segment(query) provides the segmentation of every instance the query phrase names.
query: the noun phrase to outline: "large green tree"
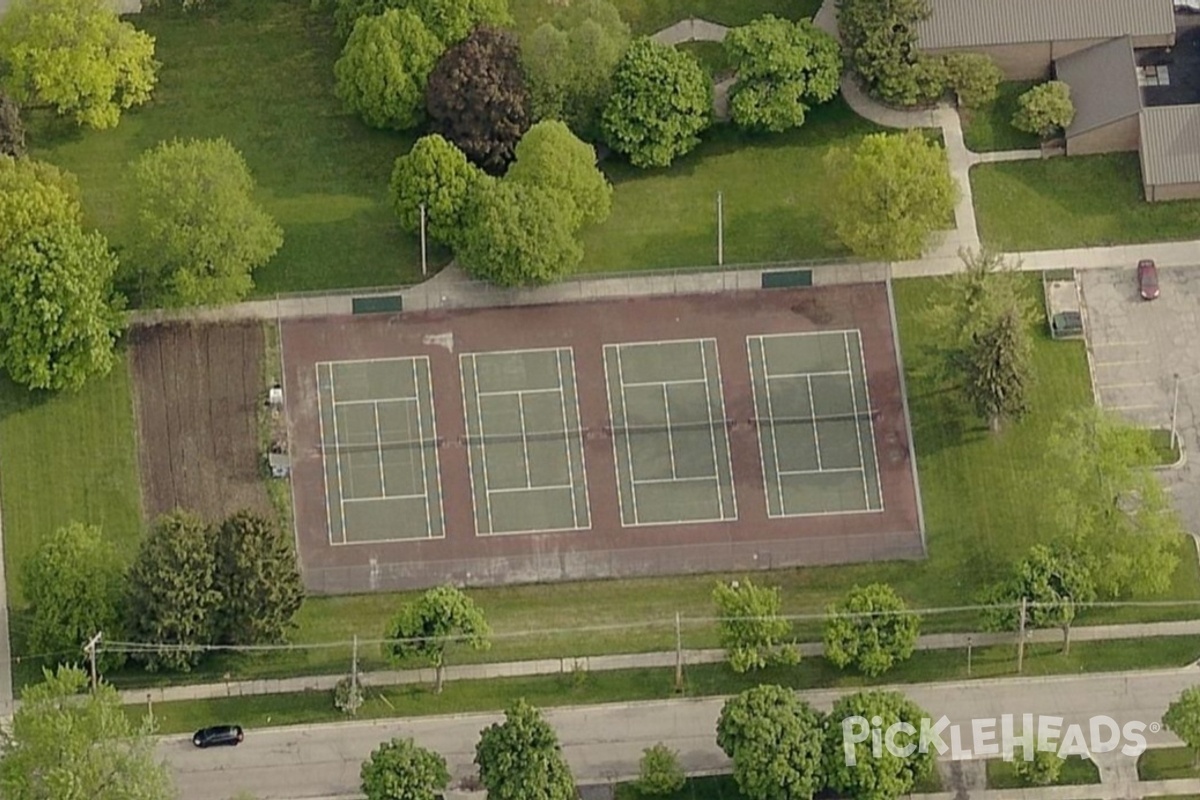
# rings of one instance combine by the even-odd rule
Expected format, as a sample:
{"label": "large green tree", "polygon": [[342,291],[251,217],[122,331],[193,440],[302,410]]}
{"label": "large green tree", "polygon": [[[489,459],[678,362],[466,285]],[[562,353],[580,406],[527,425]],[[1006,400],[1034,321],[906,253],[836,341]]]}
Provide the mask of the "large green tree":
{"label": "large green tree", "polygon": [[[830,722],[825,729],[825,770],[827,786],[839,795],[864,800],[891,800],[909,794],[917,783],[932,773],[936,750],[927,747],[923,753],[919,747],[921,721],[930,715],[899,692],[872,690],[845,696],[836,701],[827,717]],[[903,755],[886,746],[880,748],[876,757],[870,735],[856,743],[845,736],[849,720],[857,720],[852,732],[859,734],[874,723],[874,717],[880,718],[878,727],[883,733],[897,723],[908,723],[915,732],[910,734],[897,729],[893,742],[901,752],[908,746],[914,747],[911,754]]]}
{"label": "large green tree", "polygon": [[383,743],[371,753],[370,757],[361,767],[361,788],[367,800],[435,800],[448,785],[450,778],[445,759],[438,754],[418,746],[411,738],[394,738]]}
{"label": "large green tree", "polygon": [[46,106],[84,126],[101,129],[117,126],[123,110],[148,102],[157,78],[158,63],[154,59],[154,38],[120,19],[109,0],[14,0],[0,19],[0,89],[25,107]]}
{"label": "large green tree", "polygon": [[615,7],[606,0],[584,0],[569,5],[559,11],[552,20],[537,27],[522,40],[521,57],[527,74],[534,119],[563,119],[575,134],[589,142],[600,138],[600,118],[611,91],[613,71],[630,43],[630,30]]}
{"label": "large green tree", "polygon": [[380,14],[359,18],[334,67],[337,94],[346,104],[360,115],[367,124],[377,128],[408,129],[420,125],[425,119],[425,87],[430,73],[444,50],[442,43],[427,29],[419,16],[410,9],[389,9]]}
{"label": "large green tree", "polygon": [[726,650],[730,666],[737,672],[744,672],[772,665],[797,663],[799,652],[794,642],[790,640],[791,622],[780,616],[781,594],[779,587],[761,587],[744,578],[733,582],[718,581],[711,594],[719,615],[718,629],[721,646]]}
{"label": "large green tree", "polygon": [[47,163],[25,158],[15,158],[0,154],[0,250],[4,250],[33,229],[51,226],[59,223],[82,224],[82,215],[77,182],[73,175]]}
{"label": "large green tree", "polygon": [[9,729],[0,725],[0,796],[8,800],[173,800],[177,796],[168,767],[159,761],[149,720],[138,724],[128,715],[117,691],[102,682],[95,693],[83,695],[89,678],[81,669],[61,667],[55,672],[45,671],[43,682],[25,688]]}
{"label": "large green tree", "polygon": [[520,699],[507,709],[503,723],[494,723],[482,731],[476,749],[475,763],[478,767],[480,780],[490,800],[574,800],[576,793],[574,781],[560,748],[557,735],[538,710]]}
{"label": "large green tree", "polygon": [[519,58],[519,46],[515,34],[503,29],[482,27],[475,30],[464,40],[445,51],[430,74],[426,86],[426,107],[432,131],[440,134],[460,148],[470,160],[492,173],[501,174],[511,161],[517,143],[530,126],[529,96]]}
{"label": "large green tree", "polygon": [[627,156],[632,164],[639,167],[667,167],[678,157],[687,153],[699,143],[699,136],[712,122],[712,88],[710,80],[697,60],[689,54],[647,38],[639,38],[632,43],[619,61],[612,78],[612,90],[602,115],[602,129],[605,139],[613,149]]}
{"label": "large green tree", "polygon": [[956,52],[948,54],[943,57],[950,87],[954,92],[961,107],[972,109],[982,108],[996,99],[999,85],[1003,79],[1003,73],[991,57],[981,53]]}
{"label": "large green tree", "polygon": [[824,787],[822,718],[789,687],[762,685],[747,690],[725,702],[717,722],[717,744],[733,760],[733,775],[740,791],[749,800],[807,800]]}
{"label": "large green tree", "polygon": [[1060,81],[1049,81],[1033,87],[1018,97],[1017,103],[1018,107],[1012,119],[1012,125],[1019,130],[1047,137],[1064,130],[1074,121],[1075,109],[1071,98],[1069,85]]}
{"label": "large green tree", "polygon": [[125,324],[121,310],[124,301],[114,292],[113,281],[118,265],[103,236],[95,232],[86,232],[73,222],[64,221],[24,230],[0,249],[0,334],[5,346],[0,352],[0,363],[16,383],[36,389],[78,389],[91,377],[106,375],[116,363],[115,343]]}
{"label": "large green tree", "polygon": [[1088,564],[1061,543],[1034,545],[1026,556],[1016,564],[1010,577],[990,590],[985,596],[989,607],[985,620],[991,628],[1001,630],[1018,630],[1020,623],[1019,603],[1026,602],[1026,628],[1061,628],[1064,638],[1063,654],[1069,654],[1070,628],[1078,612],[1079,605],[1094,601],[1096,596],[1095,583]]}
{"label": "large green tree", "polygon": [[446,651],[449,645],[455,643],[478,650],[489,647],[490,629],[482,611],[471,598],[454,586],[446,585],[427,590],[416,600],[401,607],[389,625],[387,651],[393,659],[422,658],[435,667],[435,692],[442,692]]}
{"label": "large green tree", "polygon": [[557,191],[570,202],[571,220],[576,227],[589,223],[599,223],[607,218],[611,210],[612,187],[596,164],[596,154],[593,147],[577,138],[564,123],[556,120],[546,120],[533,125],[517,145],[515,152],[516,159],[505,176],[506,180]]}
{"label": "large green tree", "polygon": [[223,596],[217,623],[217,639],[222,643],[240,645],[275,643],[283,641],[304,598],[305,593],[292,542],[276,523],[258,514],[244,510],[231,515],[216,530],[214,582]]}
{"label": "large green tree", "polygon": [[[42,541],[35,553],[23,565],[24,594],[28,603],[31,617],[26,646],[34,652],[59,654],[60,660],[76,664],[82,659],[82,646],[98,632],[111,639],[120,639],[125,566],[111,541],[104,538],[99,527],[72,522]],[[119,653],[102,653],[97,662],[102,672],[117,667],[124,659]]]}
{"label": "large green tree", "polygon": [[828,211],[834,232],[850,251],[863,258],[886,261],[894,261],[919,258],[933,233],[952,224],[958,188],[950,174],[944,149],[917,130],[899,134],[869,134],[858,145],[832,148],[825,158],[828,175]]}
{"label": "large green tree", "polygon": [[214,541],[206,524],[193,514],[178,510],[156,520],[142,543],[128,576],[128,594],[125,606],[128,617],[127,628],[133,641],[152,645],[147,650],[133,654],[152,672],[163,668],[188,671],[199,662],[203,654],[201,647],[214,641],[222,597],[217,588],[215,572]]}
{"label": "large green tree", "polygon": [[842,602],[829,606],[824,632],[824,645],[826,658],[841,669],[851,665],[867,676],[878,676],[912,656],[919,636],[920,618],[909,610],[906,604],[888,584],[874,583],[864,586],[855,586]]}
{"label": "large green tree", "polygon": [[957,362],[963,378],[963,394],[977,415],[987,420],[992,432],[1000,431],[1006,421],[1022,418],[1028,411],[1034,368],[1032,339],[1025,319],[1017,308],[1009,308],[992,321],[989,327],[974,334],[957,354]]}
{"label": "large green tree", "polygon": [[533,285],[550,283],[570,273],[581,261],[583,252],[576,236],[571,200],[559,192],[512,181],[487,180],[477,186],[465,210],[462,235],[456,246],[456,258],[472,276],[503,286]]}
{"label": "large green tree", "polygon": [[365,16],[377,15],[388,9],[411,9],[421,18],[427,28],[441,41],[447,45],[452,45],[464,39],[475,28],[481,26],[504,26],[511,23],[507,0],[334,0],[334,18],[338,34],[344,38],[350,35],[358,19]]}
{"label": "large green tree", "polygon": [[908,106],[921,100],[935,99],[945,87],[945,76],[939,73],[940,59],[924,56],[918,48],[916,25],[931,15],[929,0],[837,0],[839,33],[850,65],[870,92],[891,103]]}
{"label": "large green tree", "polygon": [[409,152],[396,159],[390,181],[390,197],[402,228],[409,233],[417,234],[420,228],[421,206],[425,208],[427,233],[434,241],[453,247],[460,241],[464,232],[464,215],[475,187],[484,181],[486,175],[467,159],[464,153],[440,135],[430,134],[419,139]]}
{"label": "large green tree", "polygon": [[1060,532],[1065,544],[1088,568],[1099,596],[1108,599],[1126,597],[1135,591],[1144,596],[1165,593],[1179,560],[1179,546],[1185,535],[1162,484],[1146,465],[1153,462],[1145,433],[1092,405],[1068,414],[1053,430],[1047,442],[1045,459],[1056,479],[1055,486],[1041,495],[1046,513]]}
{"label": "large green tree", "polygon": [[732,29],[724,41],[725,50],[738,78],[731,95],[731,116],[734,123],[745,128],[779,132],[802,125],[811,106],[831,100],[838,92],[842,63],[838,41],[808,20],[793,22],[768,14],[746,25]]}
{"label": "large green tree", "polygon": [[226,139],[166,141],[139,157],[132,166],[137,236],[131,254],[137,266],[136,282],[145,299],[176,306],[225,304],[242,299],[253,288],[252,272],[273,257],[284,241],[281,229],[254,199],[255,184],[244,158]]}
{"label": "large green tree", "polygon": [[1179,697],[1170,703],[1162,719],[1164,727],[1179,738],[1193,753],[1193,765],[1200,765],[1200,686],[1193,686],[1183,691]]}

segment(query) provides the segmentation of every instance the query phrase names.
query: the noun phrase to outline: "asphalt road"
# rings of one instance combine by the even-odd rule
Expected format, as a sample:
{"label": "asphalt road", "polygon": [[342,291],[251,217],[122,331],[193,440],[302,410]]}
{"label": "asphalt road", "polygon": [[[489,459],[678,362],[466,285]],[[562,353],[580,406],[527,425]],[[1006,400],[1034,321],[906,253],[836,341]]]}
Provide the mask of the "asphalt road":
{"label": "asphalt road", "polygon": [[[473,749],[480,730],[500,716],[473,714],[458,716],[248,731],[242,746],[201,751],[193,748],[186,737],[165,737],[159,748],[173,768],[183,800],[224,800],[246,789],[262,799],[349,796],[357,790],[359,765],[380,742],[394,736],[408,736],[445,756],[456,779],[472,774]],[[1131,721],[1144,721],[1149,745],[1175,743],[1174,737],[1156,728],[1167,705],[1184,689],[1200,682],[1200,669],[1191,668],[1121,675],[1072,676],[978,681],[965,684],[923,684],[899,688],[936,718],[944,715],[962,727],[962,746],[973,749],[972,721],[999,718],[1002,714],[1064,717],[1063,727],[1078,723],[1086,736],[1090,717],[1106,714],[1122,726]],[[568,708],[547,711],[576,777],[582,782],[602,782],[635,774],[642,749],[661,740],[678,751],[687,770],[720,769],[728,762],[715,744],[715,724],[722,702],[719,698]],[[803,693],[814,706],[826,711],[839,693],[830,690]]]}

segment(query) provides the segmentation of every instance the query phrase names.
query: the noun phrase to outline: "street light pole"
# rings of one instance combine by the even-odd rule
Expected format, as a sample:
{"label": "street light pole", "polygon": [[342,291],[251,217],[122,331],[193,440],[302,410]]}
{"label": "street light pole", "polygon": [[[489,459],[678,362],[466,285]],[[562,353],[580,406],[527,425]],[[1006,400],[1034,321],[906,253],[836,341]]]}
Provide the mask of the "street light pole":
{"label": "street light pole", "polygon": [[718,267],[723,265],[724,242],[723,231],[723,193],[718,190],[716,199],[717,211],[717,220],[718,226],[717,230],[718,238]]}
{"label": "street light pole", "polygon": [[1170,445],[1172,449],[1176,448],[1177,442],[1177,417],[1180,377],[1178,373],[1174,373],[1174,378],[1173,399],[1171,417],[1170,440]]}

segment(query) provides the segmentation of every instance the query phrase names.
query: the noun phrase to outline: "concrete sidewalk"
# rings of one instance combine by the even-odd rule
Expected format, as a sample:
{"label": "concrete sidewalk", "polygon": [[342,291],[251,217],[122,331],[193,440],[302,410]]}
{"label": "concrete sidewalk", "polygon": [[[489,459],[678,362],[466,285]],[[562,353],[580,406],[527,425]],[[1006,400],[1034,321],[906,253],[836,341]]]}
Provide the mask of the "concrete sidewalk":
{"label": "concrete sidewalk", "polygon": [[[447,666],[445,677],[446,681],[565,674],[577,671],[605,671],[675,667],[677,655],[674,651]],[[122,690],[121,695],[126,704],[219,698],[313,691],[331,691],[348,670],[340,674]],[[1072,629],[1071,640],[1075,642],[1200,635],[1199,620],[1143,624],[1086,626]],[[1014,633],[969,633],[930,634],[919,638],[917,650],[966,649],[968,645],[979,647],[1015,644]],[[434,683],[435,675],[433,669],[411,669],[359,673],[365,685],[376,687]],[[684,666],[718,663],[726,658],[723,649],[682,650]],[[1029,643],[1056,643],[1062,640],[1061,630],[1031,630],[1026,637]],[[800,644],[801,654],[806,657],[819,656],[824,651],[821,643],[812,642]]]}

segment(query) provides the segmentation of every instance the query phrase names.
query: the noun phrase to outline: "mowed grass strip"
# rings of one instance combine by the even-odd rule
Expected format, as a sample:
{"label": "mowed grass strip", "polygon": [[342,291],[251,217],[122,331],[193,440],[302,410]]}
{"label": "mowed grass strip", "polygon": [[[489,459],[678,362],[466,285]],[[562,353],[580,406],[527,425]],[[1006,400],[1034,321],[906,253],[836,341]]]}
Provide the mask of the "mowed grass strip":
{"label": "mowed grass strip", "polygon": [[996,99],[982,108],[961,110],[964,141],[969,150],[980,152],[1037,149],[1040,145],[1040,137],[1017,130],[1012,124],[1012,118],[1018,108],[1017,98],[1035,84],[1031,81],[1005,81],[999,85]]}
{"label": "mowed grass strip", "polygon": [[[851,690],[876,685],[1016,676],[1016,647],[975,648],[969,676],[965,651],[922,651],[877,680],[842,672],[821,658],[806,658],[797,665],[737,674],[723,664],[686,667],[683,693],[676,692],[673,669],[647,669],[449,682],[441,695],[426,685],[366,687],[366,701],[356,716],[360,719],[418,716],[500,710],[519,697],[542,707],[734,694],[760,684],[777,684],[799,689],[839,687]],[[348,720],[333,704],[332,691],[154,703],[152,708],[160,733],[188,732],[210,724],[235,722],[249,728]],[[1077,643],[1066,658],[1055,645],[1032,645],[1026,648],[1025,676],[1182,666],[1200,656],[1200,646],[1183,636],[1145,640]],[[147,712],[145,705],[129,705],[126,712],[137,717]]]}
{"label": "mowed grass strip", "polygon": [[642,170],[612,158],[602,166],[615,187],[611,217],[583,231],[584,257],[580,270],[590,272],[686,267],[717,264],[717,193],[723,194],[725,264],[841,258],[849,254],[833,234],[824,213],[828,194],[824,157],[834,145],[851,145],[878,128],[854,114],[840,98],[810,110],[805,125],[786,134],[749,135],[728,124],[717,125],[704,134],[702,144],[665,170]]}
{"label": "mowed grass strip", "polygon": [[1151,748],[1141,755],[1137,765],[1138,775],[1141,780],[1146,781],[1200,778],[1200,770],[1195,751],[1186,747]]}
{"label": "mowed grass strip", "polygon": [[[22,565],[56,529],[74,521],[98,525],[123,556],[132,560],[142,533],[141,514],[130,375],[126,355],[122,352],[110,375],[90,381],[82,391],[53,394],[29,391],[0,377],[0,495],[3,499],[3,536],[8,603],[15,610],[25,605]],[[20,643],[22,617],[14,617],[14,638]]]}
{"label": "mowed grass strip", "polygon": [[[1057,786],[1099,784],[1100,780],[1098,769],[1094,762],[1076,755],[1067,756],[1058,779],[1051,784]],[[989,759],[986,764],[987,785],[989,789],[1018,789],[1032,786],[1016,774],[1015,762],[998,759]]]}
{"label": "mowed grass strip", "polygon": [[311,11],[308,3],[294,0],[231,0],[197,12],[149,11],[129,19],[156,38],[156,58],[163,63],[152,103],[124,114],[118,128],[105,132],[54,129],[35,117],[30,134],[31,153],[78,175],[88,222],[100,228],[117,247],[130,244],[138,234],[127,164],[158,142],[175,138],[225,138],[244,155],[259,188],[258,199],[283,228],[285,244],[275,258],[255,274],[256,293],[395,284],[419,280],[419,246],[416,239],[400,232],[386,197],[393,160],[409,149],[414,137],[369,129],[344,109],[334,93],[333,65],[341,50],[328,15]]}
{"label": "mowed grass strip", "polygon": [[1200,236],[1200,200],[1149,203],[1144,200],[1138,156],[1134,152],[976,165],[970,174],[980,236],[985,245],[1008,252],[1194,239]]}

